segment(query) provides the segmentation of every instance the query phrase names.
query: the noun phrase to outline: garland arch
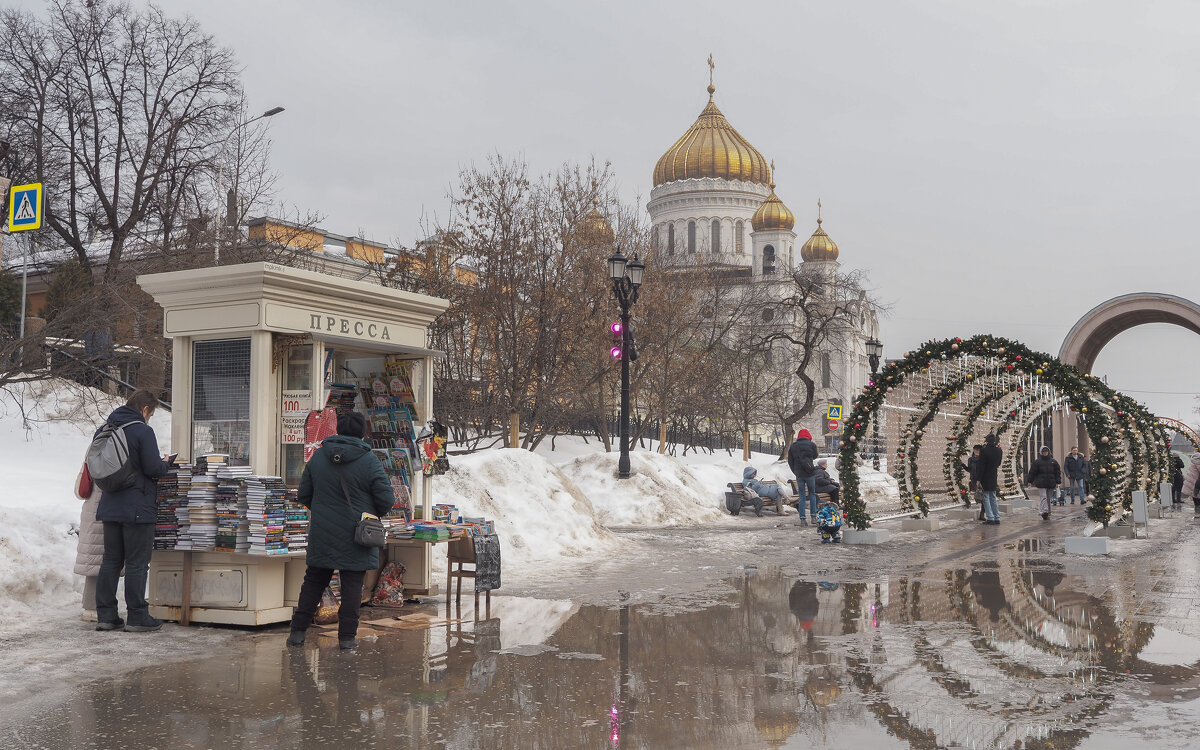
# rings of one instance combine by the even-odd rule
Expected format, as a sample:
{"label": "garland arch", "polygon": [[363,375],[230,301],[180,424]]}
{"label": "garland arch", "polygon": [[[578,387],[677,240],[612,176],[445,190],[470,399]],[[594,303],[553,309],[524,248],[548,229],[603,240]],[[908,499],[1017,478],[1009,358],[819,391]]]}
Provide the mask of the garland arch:
{"label": "garland arch", "polygon": [[[984,380],[986,392],[995,392],[995,398],[1034,391],[1021,397],[1018,409],[1012,409],[995,431],[1001,435],[1019,414],[1023,418],[1014,436],[1023,438],[1036,419],[1060,404],[1079,415],[1093,447],[1088,489],[1095,500],[1087,506],[1088,517],[1107,526],[1116,511],[1130,506],[1129,490],[1139,486],[1149,487],[1170,463],[1164,427],[1144,407],[1093,377],[1044,353],[1033,351],[1019,342],[986,334],[967,338],[931,340],[899,360],[887,364],[872,383],[862,389],[849,413],[840,447],[840,473],[846,518],[856,529],[864,529],[872,523],[859,489],[855,458],[857,443],[864,438],[889,392],[920,373],[929,373],[931,365],[959,359],[961,369],[935,386],[932,382],[900,437],[896,455],[901,465],[895,473],[901,484],[902,508],[917,509],[926,516],[930,510],[917,478],[917,459],[924,430],[946,400],[956,399],[964,384]],[[947,455],[962,449],[972,430],[955,428],[944,449]],[[953,496],[955,488],[948,482],[947,492]],[[973,401],[971,415],[980,411]]]}

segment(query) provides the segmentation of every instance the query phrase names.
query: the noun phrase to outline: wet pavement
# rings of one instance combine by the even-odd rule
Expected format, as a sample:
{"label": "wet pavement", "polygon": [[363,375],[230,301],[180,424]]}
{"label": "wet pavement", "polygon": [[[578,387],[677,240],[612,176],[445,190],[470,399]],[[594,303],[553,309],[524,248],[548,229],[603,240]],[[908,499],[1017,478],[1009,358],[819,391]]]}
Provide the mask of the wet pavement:
{"label": "wet pavement", "polygon": [[[965,527],[936,545],[903,539],[890,552],[827,547],[821,568],[747,550],[739,565],[721,565],[683,595],[638,586],[589,601],[499,595],[476,620],[465,597],[462,621],[423,630],[365,630],[358,654],[339,653],[334,638],[312,636],[304,649],[286,649],[283,630],[235,633],[206,659],[145,668],[82,684],[18,716],[0,706],[0,741],[8,748],[312,748],[339,747],[490,748],[1084,748],[1195,748],[1200,730],[1200,543],[1191,519],[1157,529],[1136,555],[1114,560],[1066,557],[1054,524],[1014,523],[999,530]],[[686,531],[630,534],[631,549],[651,539],[665,553],[651,563],[667,573],[702,554]],[[794,530],[764,526],[765,545],[781,551]],[[617,585],[630,582],[615,563],[591,573]],[[432,604],[403,610],[446,616]],[[644,567],[648,559],[634,556],[625,564]]]}

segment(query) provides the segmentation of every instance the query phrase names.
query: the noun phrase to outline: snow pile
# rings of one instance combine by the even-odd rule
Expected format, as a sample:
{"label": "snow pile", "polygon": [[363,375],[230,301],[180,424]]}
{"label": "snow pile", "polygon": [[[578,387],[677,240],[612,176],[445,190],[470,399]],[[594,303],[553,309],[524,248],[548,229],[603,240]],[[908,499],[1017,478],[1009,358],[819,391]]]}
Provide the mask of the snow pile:
{"label": "snow pile", "polygon": [[598,524],[592,505],[576,483],[540,455],[519,449],[500,449],[452,458],[450,471],[434,480],[434,502],[455,505],[464,516],[479,516],[494,520],[502,545],[504,563],[522,566],[564,558],[579,557],[613,548],[617,542],[610,532]]}
{"label": "snow pile", "polygon": [[[725,488],[723,483],[702,480],[687,466],[673,457],[647,452],[635,452],[630,454],[632,476],[627,479],[616,479],[619,454],[599,452],[575,458],[562,467],[564,472],[573,478],[590,500],[598,522],[606,526],[664,526],[708,524],[720,520],[719,502]],[[740,482],[740,468],[736,476]]]}
{"label": "snow pile", "polygon": [[[65,607],[73,602],[83,583],[73,572],[81,503],[73,494],[73,484],[94,431],[121,401],[99,391],[65,381],[56,380],[15,386],[0,392],[0,452],[4,457],[4,492],[0,494],[0,610],[7,614],[0,622],[0,633],[22,626],[22,621],[35,612]],[[170,434],[170,415],[161,410],[152,421],[161,442]]]}

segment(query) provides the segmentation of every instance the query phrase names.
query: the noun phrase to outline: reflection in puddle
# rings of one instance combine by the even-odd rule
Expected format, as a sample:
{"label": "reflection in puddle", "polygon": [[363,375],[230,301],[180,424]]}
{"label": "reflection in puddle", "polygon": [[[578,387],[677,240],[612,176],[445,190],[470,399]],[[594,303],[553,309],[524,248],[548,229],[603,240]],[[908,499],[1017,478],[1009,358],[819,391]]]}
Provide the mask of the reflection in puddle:
{"label": "reflection in puddle", "polygon": [[[419,747],[459,748],[1073,747],[1095,732],[1152,739],[1156,747],[1185,747],[1200,723],[1200,640],[1145,623],[1115,618],[1110,598],[1091,595],[1088,580],[1064,575],[1024,539],[1020,557],[914,577],[861,581],[796,580],[768,567],[739,573],[726,605],[682,612],[639,603],[610,608],[495,596],[489,618],[418,631],[381,631],[351,656],[330,645],[288,651],[281,636],[258,636],[204,661],[138,672],[85,687],[69,702],[32,721],[42,746],[53,747]],[[1166,728],[1147,727],[1137,716],[1165,705],[1173,712]],[[0,739],[19,738],[18,729],[6,729],[3,717]]]}

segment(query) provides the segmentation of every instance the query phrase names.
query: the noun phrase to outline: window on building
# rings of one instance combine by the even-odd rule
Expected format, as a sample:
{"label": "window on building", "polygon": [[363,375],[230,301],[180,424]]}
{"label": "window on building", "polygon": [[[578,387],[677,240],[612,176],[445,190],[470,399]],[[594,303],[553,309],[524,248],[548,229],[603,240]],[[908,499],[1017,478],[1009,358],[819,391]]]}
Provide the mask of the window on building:
{"label": "window on building", "polygon": [[668,225],[667,234],[667,251],[668,255],[673,255],[675,251],[675,232],[674,223]]}
{"label": "window on building", "polygon": [[735,251],[739,254],[744,254],[744,221],[738,220],[735,224],[734,233],[735,231]]}
{"label": "window on building", "polygon": [[193,342],[192,432],[191,453],[193,457],[207,453],[228,453],[230,465],[248,466],[250,435],[250,387],[251,345],[249,338]]}
{"label": "window on building", "polygon": [[721,223],[719,219],[714,219],[711,224],[711,252],[716,253],[721,253]]}
{"label": "window on building", "polygon": [[688,221],[688,235],[687,239],[688,245],[688,253],[696,253],[696,221]]}
{"label": "window on building", "polygon": [[762,267],[762,273],[766,275],[775,274],[776,260],[775,248],[771,245],[767,245],[763,247]]}
{"label": "window on building", "polygon": [[832,386],[832,377],[831,354],[827,352],[822,354],[821,361],[821,384],[824,389]]}

